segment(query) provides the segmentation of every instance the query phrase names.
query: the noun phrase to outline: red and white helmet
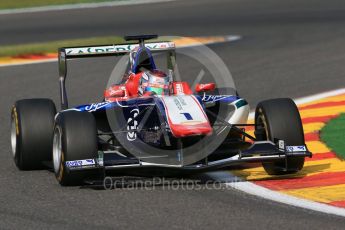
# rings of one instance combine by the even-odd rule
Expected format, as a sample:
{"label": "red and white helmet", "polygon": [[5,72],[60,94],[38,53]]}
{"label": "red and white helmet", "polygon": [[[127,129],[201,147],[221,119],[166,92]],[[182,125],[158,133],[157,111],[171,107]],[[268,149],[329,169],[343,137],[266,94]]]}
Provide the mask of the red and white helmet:
{"label": "red and white helmet", "polygon": [[165,72],[158,70],[152,70],[148,71],[144,71],[140,80],[139,91],[142,95],[146,93],[150,93],[158,95],[169,95],[170,89],[170,81],[169,77]]}

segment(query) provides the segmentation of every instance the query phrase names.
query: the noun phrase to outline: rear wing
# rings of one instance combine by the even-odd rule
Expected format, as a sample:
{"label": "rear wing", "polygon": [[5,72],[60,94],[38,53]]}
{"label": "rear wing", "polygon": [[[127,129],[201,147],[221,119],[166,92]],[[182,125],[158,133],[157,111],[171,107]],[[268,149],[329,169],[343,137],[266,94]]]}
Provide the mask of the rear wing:
{"label": "rear wing", "polygon": [[[139,47],[139,44],[135,44],[131,44],[109,45],[96,46],[82,47],[60,48],[58,53],[65,53],[65,59],[80,58],[86,57],[105,56],[111,56],[122,55],[126,54],[135,49]],[[149,48],[151,51],[155,51],[174,50],[176,45],[172,42],[153,42],[151,43],[145,43],[145,47]]]}
{"label": "rear wing", "polygon": [[[59,78],[60,85],[61,109],[68,109],[68,103],[65,85],[65,81],[67,74],[67,60],[71,59],[93,57],[118,56],[125,55],[138,48],[141,45],[137,43],[128,43],[130,44],[125,44],[93,46],[72,47],[64,48],[60,48],[58,51]],[[150,42],[143,44],[151,51],[175,51],[175,46],[174,42],[163,41],[165,42]],[[170,64],[173,65],[173,63]]]}

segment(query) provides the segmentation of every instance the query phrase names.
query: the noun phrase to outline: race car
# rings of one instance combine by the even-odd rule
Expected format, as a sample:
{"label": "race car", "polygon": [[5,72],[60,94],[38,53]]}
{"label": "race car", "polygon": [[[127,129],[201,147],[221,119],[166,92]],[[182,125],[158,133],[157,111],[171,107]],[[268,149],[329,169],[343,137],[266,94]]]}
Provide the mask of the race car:
{"label": "race car", "polygon": [[[303,168],[305,157],[313,156],[305,144],[303,129],[299,112],[293,100],[287,98],[273,99],[260,102],[256,107],[254,123],[248,124],[249,106],[246,100],[240,97],[235,89],[218,86],[213,82],[197,84],[193,90],[187,82],[175,80],[176,62],[175,44],[171,41],[145,42],[158,36],[155,35],[125,36],[126,44],[63,48],[59,48],[59,76],[61,108],[57,113],[55,103],[49,99],[26,99],[15,102],[11,115],[11,144],[15,164],[21,170],[35,170],[51,166],[60,185],[80,185],[90,180],[102,179],[109,175],[181,175],[199,173],[245,163],[261,162],[267,173],[273,175],[295,173]],[[99,102],[69,108],[65,83],[67,72],[67,61],[71,59],[102,56],[127,56],[127,63],[121,80],[112,84],[104,91],[104,100]],[[153,57],[156,52],[167,55],[167,66],[166,71],[157,68]],[[247,131],[254,130],[254,135]]]}

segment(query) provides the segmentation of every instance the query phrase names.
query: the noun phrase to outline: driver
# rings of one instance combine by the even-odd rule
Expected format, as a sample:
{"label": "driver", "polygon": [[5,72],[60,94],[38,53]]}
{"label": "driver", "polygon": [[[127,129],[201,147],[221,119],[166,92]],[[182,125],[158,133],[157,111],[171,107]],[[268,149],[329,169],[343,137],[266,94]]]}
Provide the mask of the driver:
{"label": "driver", "polygon": [[169,76],[164,72],[160,70],[154,69],[156,70],[145,70],[135,74],[134,73],[130,74],[125,84],[123,85],[114,85],[110,87],[105,91],[104,95],[106,100],[111,100],[112,98],[127,97],[131,97],[159,95],[169,95],[171,85]]}
{"label": "driver", "polygon": [[170,83],[169,78],[165,72],[158,70],[148,70],[150,71],[145,71],[143,72],[139,81],[139,87],[138,92],[139,96],[164,95],[169,95],[170,89]]}

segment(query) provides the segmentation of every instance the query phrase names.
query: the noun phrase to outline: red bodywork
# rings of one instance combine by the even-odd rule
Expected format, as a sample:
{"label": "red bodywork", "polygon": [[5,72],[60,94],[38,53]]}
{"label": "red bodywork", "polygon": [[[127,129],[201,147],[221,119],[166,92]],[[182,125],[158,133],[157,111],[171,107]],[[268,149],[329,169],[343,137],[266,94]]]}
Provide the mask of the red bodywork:
{"label": "red bodywork", "polygon": [[198,92],[202,92],[211,91],[215,90],[215,83],[207,83],[205,84],[197,84],[195,89],[197,93]]}
{"label": "red bodywork", "polygon": [[[130,75],[125,83],[126,84],[118,85],[114,85],[110,87],[104,91],[104,97],[106,101],[110,101],[111,102],[117,100],[122,100],[130,98],[134,98],[139,97],[138,91],[139,87],[140,78],[141,78],[143,73],[141,72],[139,73]],[[173,82],[172,85],[172,94],[170,95],[191,95],[194,93],[193,92],[190,88],[187,82]],[[145,94],[141,96],[150,96]]]}

